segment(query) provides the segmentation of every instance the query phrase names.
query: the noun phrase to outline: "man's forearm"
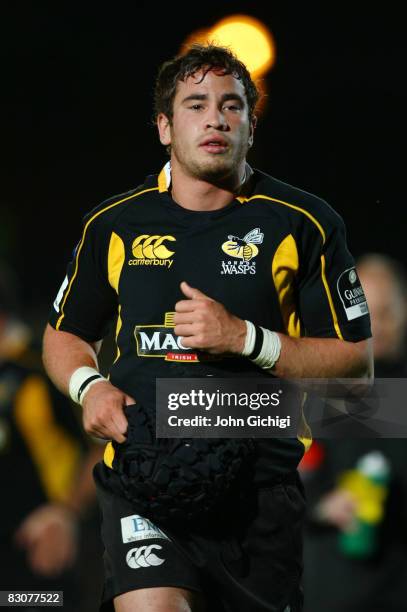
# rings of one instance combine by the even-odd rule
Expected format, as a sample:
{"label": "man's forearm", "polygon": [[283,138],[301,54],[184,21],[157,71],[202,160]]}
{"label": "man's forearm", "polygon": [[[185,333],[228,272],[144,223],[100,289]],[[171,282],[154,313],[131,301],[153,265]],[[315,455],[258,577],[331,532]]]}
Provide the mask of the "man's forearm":
{"label": "man's forearm", "polygon": [[43,362],[48,375],[57,388],[65,394],[69,394],[69,381],[72,374],[75,370],[82,366],[97,367],[96,345],[92,345],[78,337],[70,333],[61,331],[56,331],[49,324],[45,331],[43,342]]}
{"label": "man's forearm", "polygon": [[281,351],[280,356],[273,369],[273,374],[285,378],[348,378],[371,377],[373,373],[371,344],[369,340],[354,343],[337,339],[325,338],[293,338],[280,333]]}

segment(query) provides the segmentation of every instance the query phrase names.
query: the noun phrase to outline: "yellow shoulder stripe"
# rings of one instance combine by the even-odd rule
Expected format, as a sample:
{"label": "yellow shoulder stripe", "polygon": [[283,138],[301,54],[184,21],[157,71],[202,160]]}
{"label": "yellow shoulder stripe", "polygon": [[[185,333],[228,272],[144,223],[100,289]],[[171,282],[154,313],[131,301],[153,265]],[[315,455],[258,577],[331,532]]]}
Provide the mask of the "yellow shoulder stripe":
{"label": "yellow shoulder stripe", "polygon": [[264,199],[272,201],[277,203],[282,204],[298,211],[302,213],[306,216],[316,225],[319,230],[321,234],[323,239],[324,244],[326,240],[326,236],[324,231],[321,225],[313,215],[306,210],[300,207],[281,200],[264,195],[255,195],[249,198],[239,198],[240,201],[244,201],[249,202],[255,199]]}
{"label": "yellow shoulder stripe", "polygon": [[[306,210],[300,207],[281,200],[264,195],[256,195],[246,199],[246,203],[256,199],[263,199],[272,201],[289,207],[300,212],[309,218],[316,226],[321,234],[323,243],[324,244],[326,240],[326,235],[321,225],[313,215]],[[325,269],[325,259],[324,255],[321,255],[321,275],[328,301],[333,321],[335,331],[338,337],[343,340],[343,336],[340,329],[337,315],[335,309],[330,289],[326,278]]]}
{"label": "yellow shoulder stripe", "polygon": [[102,209],[93,215],[87,222],[84,228],[82,238],[76,253],[75,262],[75,270],[69,283],[69,285],[61,306],[61,314],[58,320],[56,325],[56,329],[59,330],[60,326],[65,315],[64,312],[64,308],[73,283],[77,275],[79,258],[84,242],[86,236],[87,230],[92,221],[105,212],[114,207],[124,202],[137,197],[145,193],[158,190],[158,186],[153,188],[146,189],[138,193],[133,194],[113,203]]}

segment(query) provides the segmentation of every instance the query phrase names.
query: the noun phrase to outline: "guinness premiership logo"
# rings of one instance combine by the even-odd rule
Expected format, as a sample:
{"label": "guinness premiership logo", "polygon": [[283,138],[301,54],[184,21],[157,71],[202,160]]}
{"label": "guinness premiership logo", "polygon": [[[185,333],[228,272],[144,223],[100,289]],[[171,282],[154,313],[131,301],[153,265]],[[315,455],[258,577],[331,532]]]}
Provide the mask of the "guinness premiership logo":
{"label": "guinness premiership logo", "polygon": [[167,235],[162,236],[158,235],[150,235],[144,234],[135,238],[132,244],[132,253],[135,259],[131,259],[128,261],[128,265],[140,266],[163,266],[169,269],[174,261],[170,258],[174,255],[174,251],[168,249],[164,242],[176,242],[175,236]]}
{"label": "guinness premiership logo", "polygon": [[337,290],[346,314],[348,320],[352,320],[368,313],[368,307],[365,295],[357,274],[355,268],[351,268],[344,271],[339,277],[337,283]]}

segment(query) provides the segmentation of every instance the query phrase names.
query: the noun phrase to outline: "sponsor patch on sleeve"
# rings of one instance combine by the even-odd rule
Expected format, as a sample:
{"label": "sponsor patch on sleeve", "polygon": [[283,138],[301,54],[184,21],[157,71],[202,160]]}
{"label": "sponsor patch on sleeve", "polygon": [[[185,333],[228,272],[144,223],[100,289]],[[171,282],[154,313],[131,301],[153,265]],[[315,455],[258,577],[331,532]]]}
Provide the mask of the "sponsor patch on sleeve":
{"label": "sponsor patch on sleeve", "polygon": [[169,539],[161,530],[161,529],[154,524],[148,519],[137,514],[121,518],[121,530],[123,543],[127,543],[137,541],[151,539]]}
{"label": "sponsor patch on sleeve", "polygon": [[352,320],[367,314],[369,311],[365,295],[355,268],[353,267],[344,271],[339,277],[337,283],[337,290],[345,311],[348,321]]}

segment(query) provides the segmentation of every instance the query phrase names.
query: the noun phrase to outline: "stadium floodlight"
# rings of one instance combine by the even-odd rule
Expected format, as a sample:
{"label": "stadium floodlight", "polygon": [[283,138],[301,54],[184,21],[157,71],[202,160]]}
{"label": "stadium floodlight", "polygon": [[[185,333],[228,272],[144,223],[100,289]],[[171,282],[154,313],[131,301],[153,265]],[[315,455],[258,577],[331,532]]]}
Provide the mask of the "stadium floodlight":
{"label": "stadium floodlight", "polygon": [[182,47],[184,48],[195,42],[213,42],[228,47],[233,50],[240,60],[244,62],[251,74],[252,78],[258,78],[264,76],[272,67],[275,61],[276,51],[273,37],[269,29],[259,20],[247,15],[237,14],[226,17],[207,29],[197,31],[189,36]]}

